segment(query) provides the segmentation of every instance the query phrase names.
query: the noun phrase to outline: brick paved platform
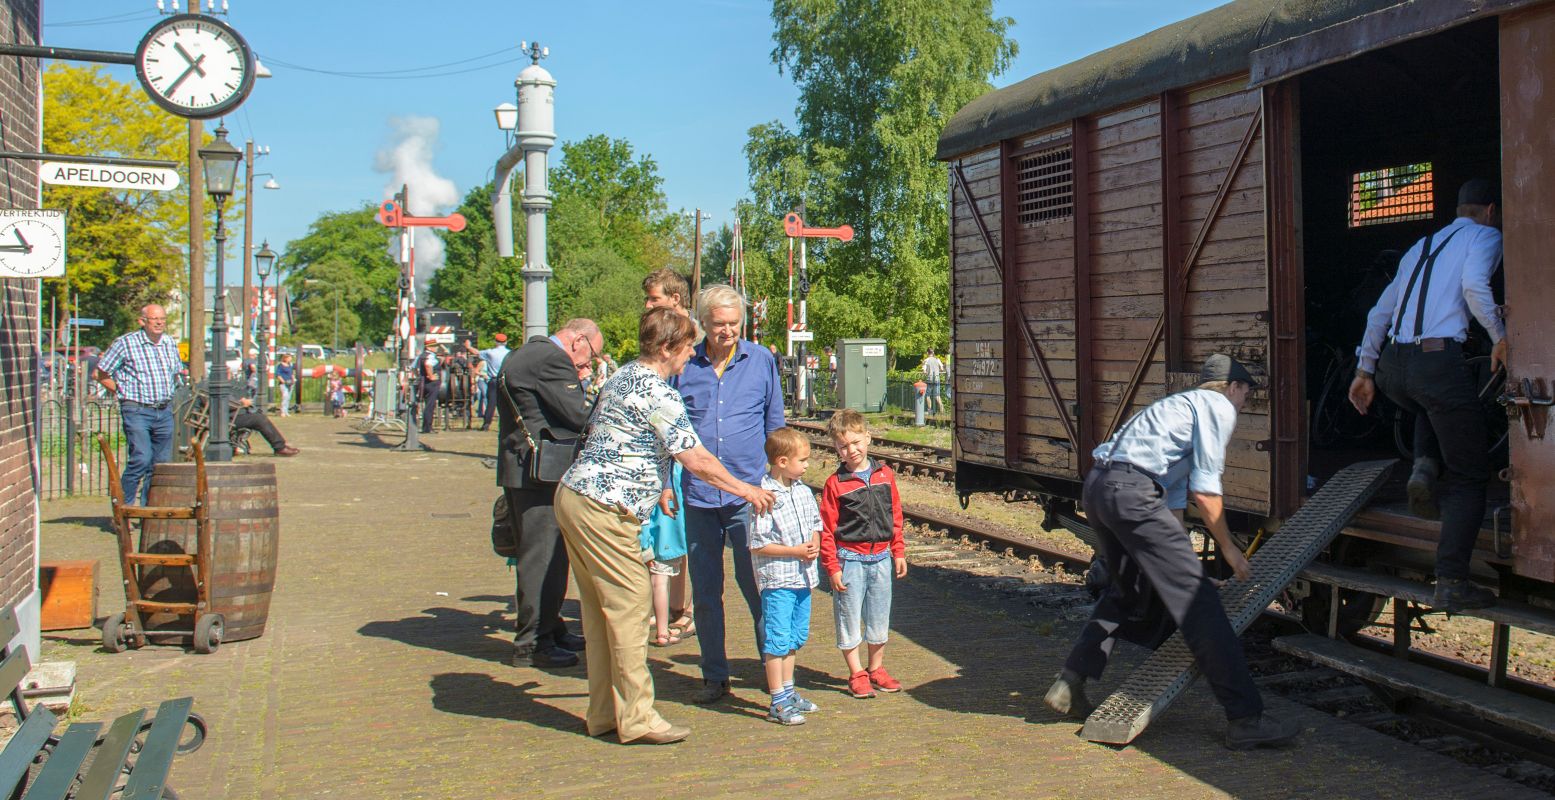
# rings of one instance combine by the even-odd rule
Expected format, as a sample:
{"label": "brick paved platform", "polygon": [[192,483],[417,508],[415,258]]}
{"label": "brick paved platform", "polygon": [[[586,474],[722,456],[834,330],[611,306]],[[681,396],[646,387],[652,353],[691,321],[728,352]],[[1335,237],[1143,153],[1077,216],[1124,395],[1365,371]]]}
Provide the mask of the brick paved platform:
{"label": "brick paved platform", "polygon": [[[765,695],[743,606],[730,609],[735,698],[708,709],[688,704],[699,679],[696,641],[650,651],[663,715],[694,730],[690,741],[671,747],[628,747],[587,737],[580,726],[586,691],[582,668],[548,671],[509,666],[512,578],[489,548],[487,515],[496,493],[492,470],[481,462],[492,446],[492,434],[450,433],[425,437],[434,452],[401,454],[335,420],[308,417],[278,420],[303,455],[277,461],[283,517],[279,571],[268,631],[258,640],[226,644],[210,656],[158,646],[113,656],[101,650],[96,629],[46,635],[44,657],[78,662],[82,715],[92,720],[186,693],[212,725],[212,737],[199,753],[175,762],[171,783],[186,798],[401,798],[790,796],[1015,797],[1518,798],[1536,795],[1516,784],[1276,698],[1270,708],[1307,726],[1299,749],[1231,754],[1216,741],[1223,723],[1206,689],[1197,686],[1130,748],[1119,750],[1083,742],[1076,724],[1056,719],[1040,701],[1075,629],[1071,622],[1034,629],[987,608],[988,596],[923,568],[898,585],[888,663],[907,690],[862,702],[843,695],[842,662],[834,646],[829,595],[817,594],[812,644],[800,656],[799,684],[823,709],[804,726],[786,729],[763,721]],[[123,608],[104,498],[50,502],[43,507],[44,559],[100,558],[101,616]],[[1121,652],[1104,689],[1120,680],[1139,652]]]}

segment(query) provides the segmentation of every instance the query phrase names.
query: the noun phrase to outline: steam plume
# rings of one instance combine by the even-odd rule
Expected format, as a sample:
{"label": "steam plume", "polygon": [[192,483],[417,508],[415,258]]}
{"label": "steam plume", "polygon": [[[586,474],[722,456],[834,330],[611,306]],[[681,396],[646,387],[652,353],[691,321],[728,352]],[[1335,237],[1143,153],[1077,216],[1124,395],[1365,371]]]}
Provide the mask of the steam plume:
{"label": "steam plume", "polygon": [[[440,122],[437,118],[418,116],[390,117],[390,141],[375,154],[375,169],[390,176],[383,190],[384,199],[392,198],[404,184],[409,187],[409,214],[413,216],[438,216],[448,212],[460,201],[460,195],[453,181],[438,175],[433,165],[433,158],[440,130]],[[428,228],[413,228],[417,293],[423,295],[432,275],[444,265],[445,249],[441,235]],[[398,259],[399,248],[397,240],[390,245],[391,255]]]}

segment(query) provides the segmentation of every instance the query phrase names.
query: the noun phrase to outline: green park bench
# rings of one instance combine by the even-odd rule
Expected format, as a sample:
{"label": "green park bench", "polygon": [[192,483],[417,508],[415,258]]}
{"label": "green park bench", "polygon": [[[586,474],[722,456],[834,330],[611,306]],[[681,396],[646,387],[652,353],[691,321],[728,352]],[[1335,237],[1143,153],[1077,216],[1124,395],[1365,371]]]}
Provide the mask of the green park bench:
{"label": "green park bench", "polygon": [[[193,697],[164,701],[149,721],[143,708],[116,718],[102,734],[103,722],[78,722],[67,725],[62,736],[53,735],[59,720],[49,709],[39,706],[30,708],[24,697],[22,683],[32,666],[25,647],[7,645],[0,666],[0,686],[11,686],[10,695],[20,727],[0,752],[0,795],[16,800],[104,800],[116,792],[122,800],[175,799],[176,795],[165,783],[174,756],[192,752],[202,745],[207,731],[204,720],[191,712]],[[0,610],[0,642],[11,642],[20,632],[13,607],[7,606]],[[186,724],[192,729],[188,741],[180,741]]]}

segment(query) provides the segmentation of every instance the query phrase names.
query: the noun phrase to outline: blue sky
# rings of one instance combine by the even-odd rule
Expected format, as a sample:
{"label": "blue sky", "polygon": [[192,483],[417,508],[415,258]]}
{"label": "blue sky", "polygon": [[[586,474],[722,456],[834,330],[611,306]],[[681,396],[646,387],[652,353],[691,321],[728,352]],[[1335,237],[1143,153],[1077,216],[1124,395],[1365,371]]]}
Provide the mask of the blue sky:
{"label": "blue sky", "polygon": [[[239,147],[247,138],[272,149],[255,169],[275,173],[281,191],[256,191],[255,233],[277,245],[301,236],[318,214],[381,199],[390,177],[374,168],[375,154],[390,143],[393,116],[434,117],[441,125],[433,167],[462,193],[490,179],[495,159],[507,148],[490,112],[497,103],[514,101],[513,78],[528,63],[516,50],[519,40],[538,40],[552,50],[544,65],[555,77],[557,130],[562,141],[600,133],[627,140],[657,161],[671,208],[703,208],[713,227],[731,220],[733,203],[747,192],[743,147],[748,127],[773,119],[791,122],[798,90],[771,62],[770,4],[759,0],[678,0],[668,3],[614,0],[411,2],[407,0],[230,0],[230,19],[276,76],[259,82],[247,103],[225,121]],[[1216,0],[995,0],[995,12],[1015,19],[1011,33],[1022,51],[1009,71],[993,80],[1000,87],[1221,4]],[[44,45],[130,51],[156,19],[155,0],[44,0]],[[357,79],[307,72],[280,62],[329,72],[380,72],[463,62],[432,71],[459,74],[410,79]],[[136,81],[131,67],[105,67],[123,81]]]}

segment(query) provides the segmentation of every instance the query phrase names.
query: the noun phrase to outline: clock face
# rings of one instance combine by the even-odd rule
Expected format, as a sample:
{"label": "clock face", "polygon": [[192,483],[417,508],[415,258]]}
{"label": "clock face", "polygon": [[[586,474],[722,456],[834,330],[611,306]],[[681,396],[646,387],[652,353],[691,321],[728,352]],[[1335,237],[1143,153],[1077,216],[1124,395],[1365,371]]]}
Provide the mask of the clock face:
{"label": "clock face", "polygon": [[64,216],[10,218],[5,212],[0,212],[0,274],[21,277],[56,277],[64,274],[65,257]]}
{"label": "clock face", "polygon": [[227,24],[212,17],[196,14],[184,14],[170,17],[153,26],[142,39],[136,51],[136,72],[149,97],[165,109],[179,116],[203,119],[222,115],[241,104],[253,87],[256,60],[244,39]]}

